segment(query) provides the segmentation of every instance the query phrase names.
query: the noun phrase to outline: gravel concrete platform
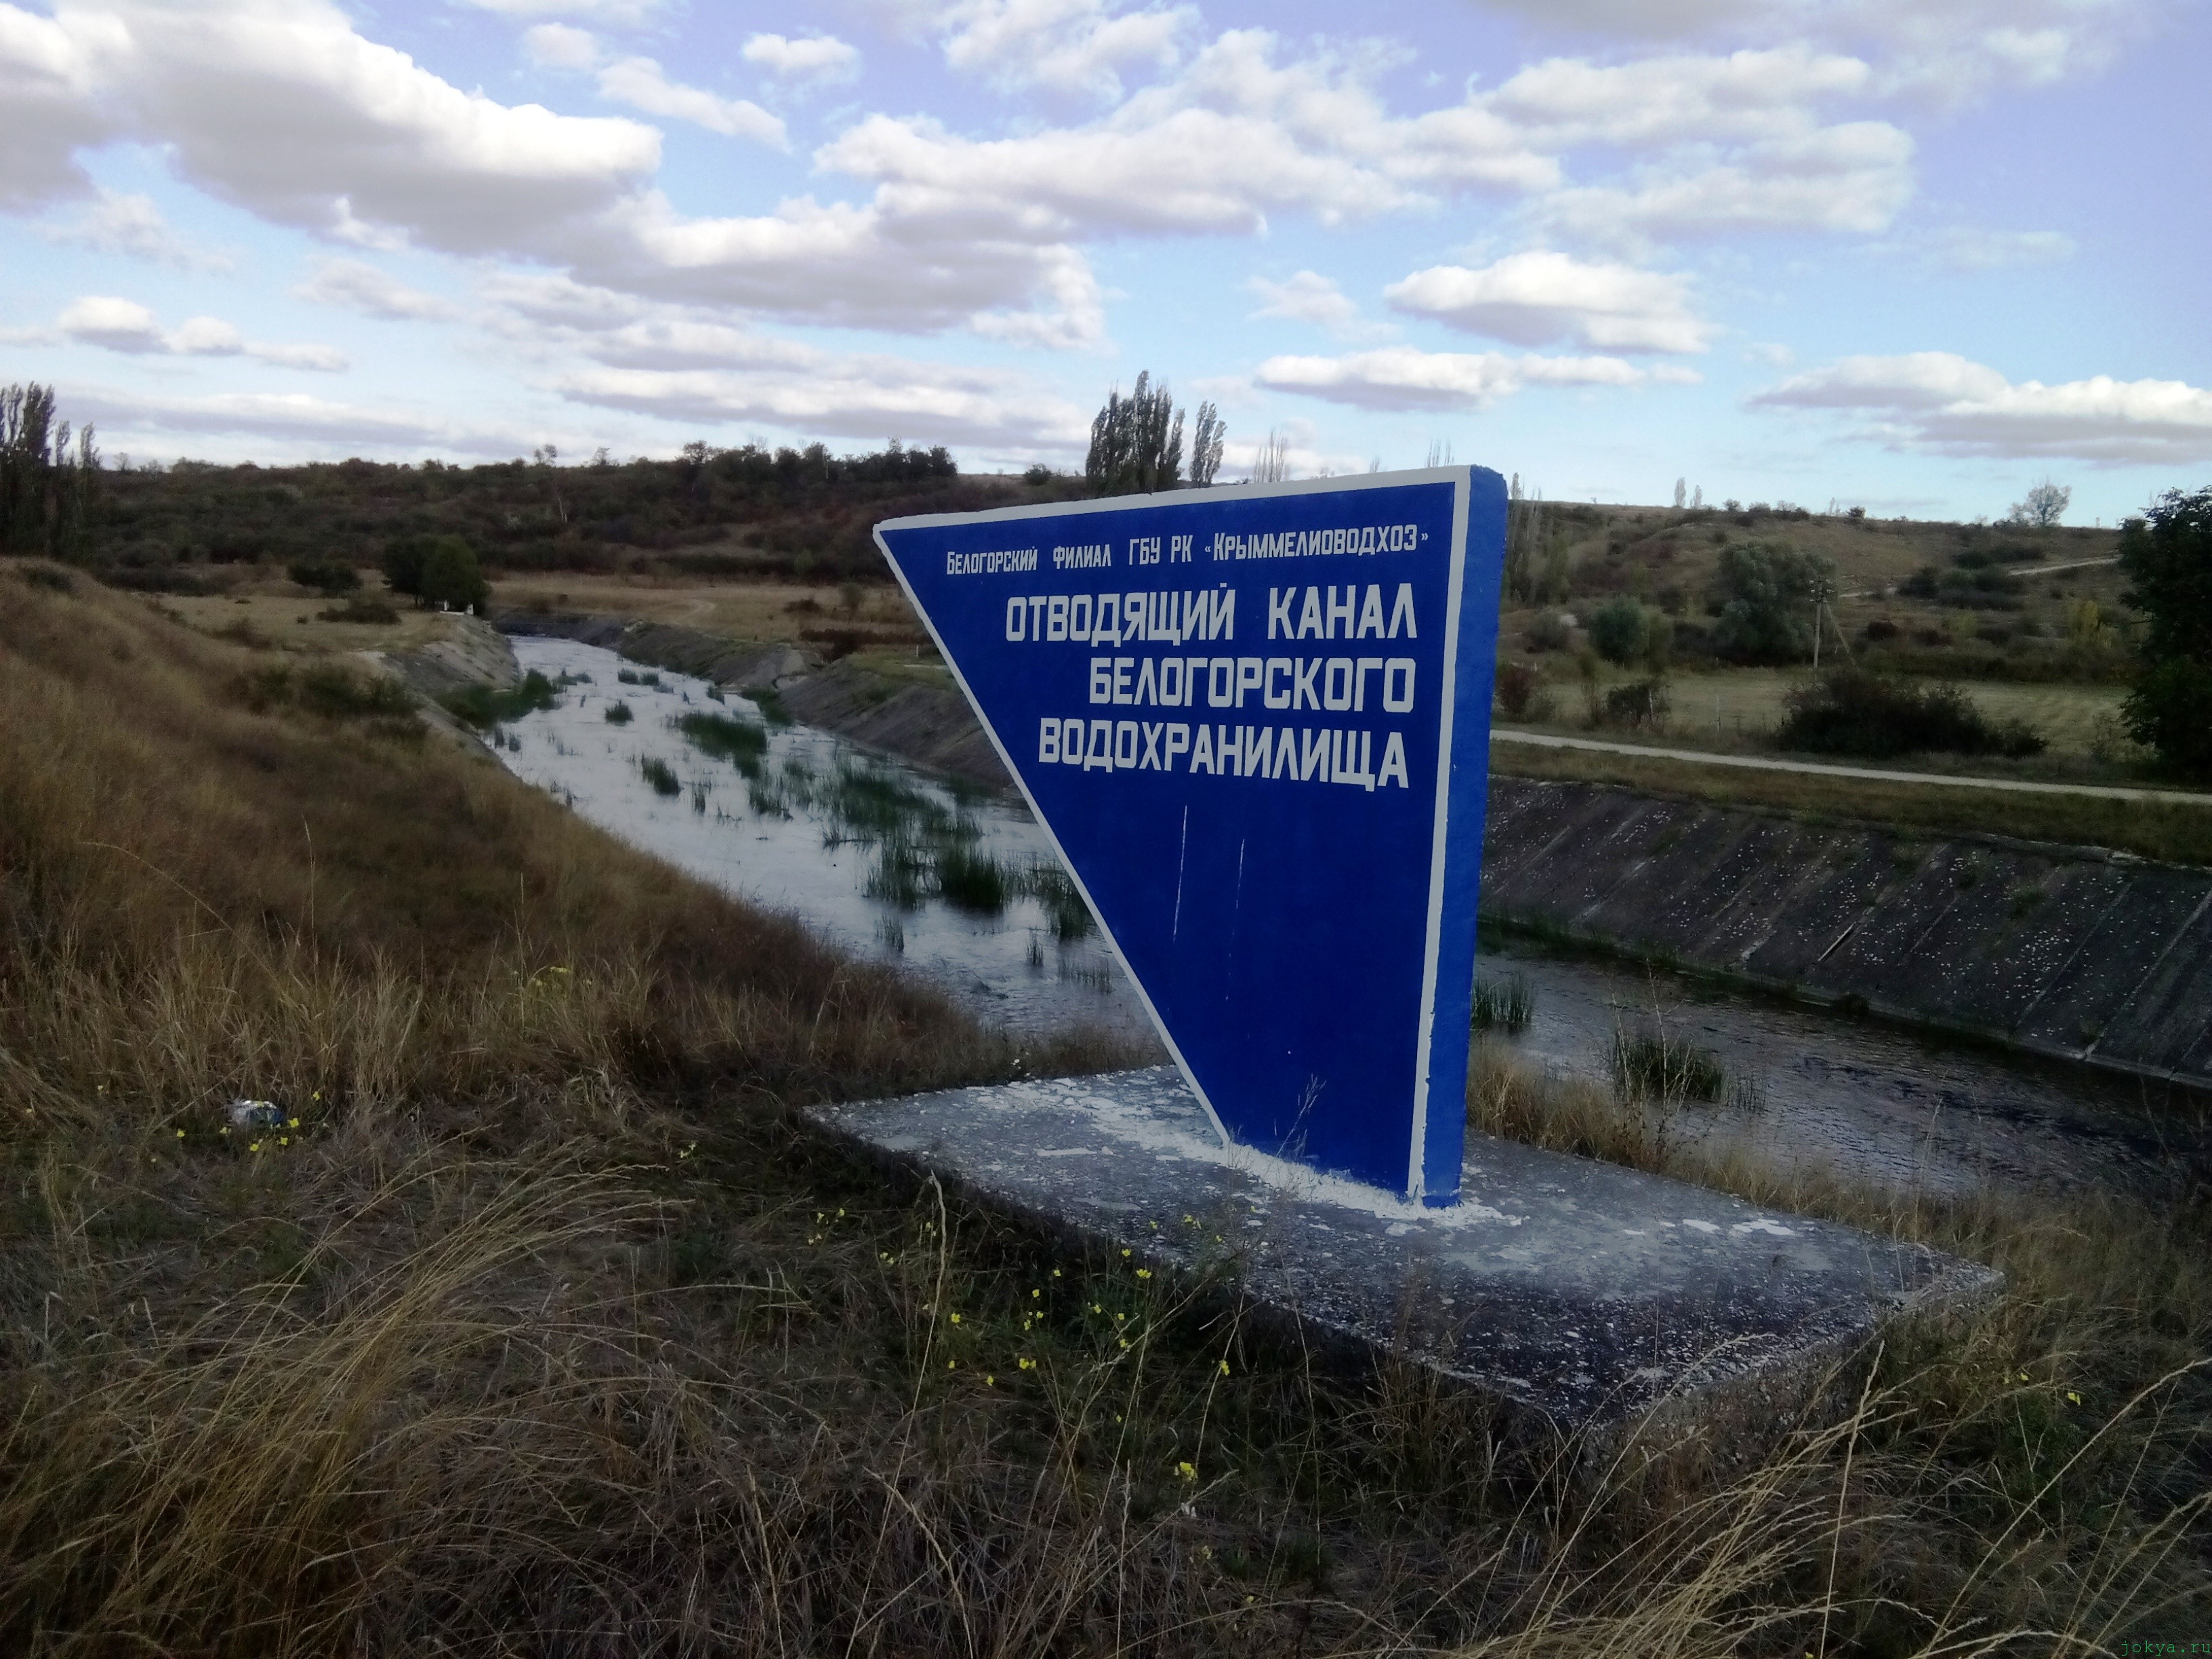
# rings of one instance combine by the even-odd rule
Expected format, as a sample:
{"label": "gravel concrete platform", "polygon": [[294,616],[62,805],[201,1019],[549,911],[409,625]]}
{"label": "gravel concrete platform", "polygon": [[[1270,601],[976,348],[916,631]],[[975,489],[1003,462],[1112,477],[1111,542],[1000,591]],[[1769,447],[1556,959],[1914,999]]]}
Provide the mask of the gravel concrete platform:
{"label": "gravel concrete platform", "polygon": [[1042,1080],[812,1109],[814,1122],[839,1137],[1073,1240],[1130,1249],[1153,1266],[1201,1271],[1233,1259],[1248,1296],[1330,1346],[1396,1352],[1564,1429],[1608,1423],[1668,1401],[1796,1376],[1907,1309],[1988,1296],[2001,1280],[1994,1270],[1833,1224],[1775,1213],[1698,1187],[1479,1135],[1470,1137],[1462,1205],[1427,1210],[1286,1161],[1219,1144],[1180,1074],[1166,1067],[1087,1078]]}

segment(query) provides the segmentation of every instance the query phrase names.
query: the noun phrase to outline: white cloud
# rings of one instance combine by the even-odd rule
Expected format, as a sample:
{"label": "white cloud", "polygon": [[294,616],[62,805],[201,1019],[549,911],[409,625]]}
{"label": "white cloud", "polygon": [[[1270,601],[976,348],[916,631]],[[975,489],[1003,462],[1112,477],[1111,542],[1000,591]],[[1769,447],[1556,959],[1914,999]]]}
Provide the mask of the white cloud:
{"label": "white cloud", "polygon": [[742,58],[781,78],[833,80],[848,78],[858,72],[860,56],[858,48],[834,36],[823,35],[793,38],[776,33],[756,33],[747,38],[741,49]]}
{"label": "white cloud", "polygon": [[168,264],[183,270],[223,270],[232,268],[228,257],[196,248],[179,237],[167,224],[149,196],[118,192],[102,188],[91,204],[63,221],[39,228],[40,234],[52,241],[82,246],[103,252]]}
{"label": "white cloud", "polygon": [[1299,271],[1281,283],[1255,275],[1244,286],[1262,302],[1250,315],[1256,319],[1281,319],[1305,322],[1340,334],[1358,329],[1359,323],[1358,307],[1332,279],[1310,270]]}
{"label": "white cloud", "polygon": [[1082,256],[1066,245],[1003,234],[997,226],[937,222],[896,214],[878,204],[857,207],[801,199],[784,203],[774,215],[712,220],[679,218],[656,199],[640,204],[619,221],[620,243],[581,264],[586,276],[658,298],[729,305],[839,325],[915,330],[960,326],[1036,343],[1073,345],[1091,343],[1103,332],[1103,303],[1096,281]]}
{"label": "white cloud", "polygon": [[1893,356],[1854,356],[1788,380],[1750,399],[1757,405],[1844,412],[1869,417],[1860,434],[1898,448],[2002,458],[2065,458],[2104,464],[2179,465],[2212,459],[2212,392],[2177,380],[2120,380],[2105,376],[2055,385],[2008,381],[2000,372],[1949,352],[1925,352]]}
{"label": "white cloud", "polygon": [[481,93],[462,93],[397,51],[364,40],[328,0],[237,0],[175,9],[148,0],[106,0],[130,34],[130,51],[114,55],[115,97],[143,136],[169,146],[177,171],[204,190],[274,221],[335,234],[356,227],[472,255],[545,247],[631,194],[659,165],[659,135],[627,118],[560,117],[537,105],[503,106]]}
{"label": "white cloud", "polygon": [[1655,376],[1620,359],[1608,356],[1550,357],[1531,355],[1431,353],[1407,347],[1390,347],[1334,357],[1282,356],[1262,362],[1255,376],[1264,386],[1368,409],[1404,410],[1480,407],[1533,385],[1638,386]]}
{"label": "white cloud", "polygon": [[1835,125],[1749,147],[1735,160],[1712,166],[1651,169],[1626,185],[1562,190],[1546,202],[1542,215],[1561,227],[1597,240],[1632,240],[1637,234],[1696,235],[1741,231],[1788,230],[1869,234],[1883,230],[1911,197],[1913,142],[1908,134],[1886,122],[1859,122]]}
{"label": "white cloud", "polygon": [[726,98],[703,89],[669,81],[659,64],[649,58],[633,57],[611,64],[599,72],[599,85],[602,95],[660,117],[688,121],[724,136],[750,139],[779,148],[787,147],[784,123],[780,118],[750,100]]}
{"label": "white cloud", "polygon": [[130,355],[247,356],[278,366],[324,372],[342,372],[349,362],[333,348],[317,344],[283,344],[248,341],[228,321],[204,316],[190,319],[173,331],[163,331],[152,310],[137,302],[114,296],[87,295],[70,302],[56,321],[61,333],[72,340]]}
{"label": "white cloud", "polygon": [[100,423],[111,448],[120,440],[152,435],[223,435],[278,441],[307,455],[329,456],[342,447],[378,453],[469,453],[512,457],[544,437],[526,438],[404,408],[362,406],[299,393],[228,393],[187,398],[97,386],[78,386],[71,388],[71,406]]}
{"label": "white cloud", "polygon": [[1810,107],[1820,100],[1863,94],[1873,77],[1869,65],[1857,58],[1796,46],[1765,51],[1741,51],[1725,55],[1668,55],[1603,67],[1580,58],[1550,58],[1520,70],[1482,101],[1485,106],[1516,126],[1559,145],[1595,143],[1638,147],[1695,142],[1747,142],[1799,136],[1811,125]]}
{"label": "white cloud", "polygon": [[557,387],[570,400],[692,422],[768,423],[800,432],[873,439],[898,435],[911,441],[981,446],[1024,452],[1067,453],[1079,450],[1088,434],[1089,411],[994,372],[956,369],[890,357],[836,355],[738,337],[714,343],[696,337],[665,354],[678,360],[689,356],[719,357],[731,368],[593,368],[568,375]]}
{"label": "white cloud", "polygon": [[1880,89],[1952,105],[1981,96],[1999,87],[2041,85],[2099,68],[2158,17],[2160,9],[2142,0],[1488,0],[1493,5],[1530,13],[1546,27],[1595,33],[1607,37],[1680,41],[1751,39],[1804,43],[1811,49],[1851,51],[1869,58]]}
{"label": "white cloud", "polygon": [[1863,58],[1798,45],[1722,54],[1668,54],[1607,66],[1571,58],[1547,59],[1522,70],[1477,103],[1540,151],[1562,154],[1600,148],[1623,152],[1632,162],[1626,176],[1561,188],[1542,203],[1537,218],[1590,240],[1633,246],[1650,238],[1748,229],[1866,233],[1884,228],[1912,193],[1912,141],[1899,126],[1877,119],[1823,124],[1823,106],[1875,96],[1879,76]]}
{"label": "white cloud", "polygon": [[1901,236],[1872,246],[1868,251],[1877,254],[1900,256],[1927,266],[1954,271],[1969,272],[2032,264],[2059,263],[2074,257],[2077,246],[2070,236],[2057,231],[2002,231],[1974,226],[1954,226]]}
{"label": "white cloud", "polygon": [[522,45],[526,58],[536,67],[580,70],[591,69],[598,61],[599,47],[595,37],[588,31],[562,23],[545,23],[533,26],[524,32]]}
{"label": "white cloud", "polygon": [[465,0],[478,9],[515,17],[568,16],[583,17],[614,25],[629,25],[645,21],[658,9],[659,0]]}
{"label": "white cloud", "polygon": [[1256,233],[1271,209],[1303,208],[1328,223],[1421,204],[1468,189],[1519,190],[1550,185],[1559,176],[1556,163],[1533,152],[1496,118],[1464,108],[1405,120],[1389,117],[1368,82],[1376,64],[1314,60],[1282,68],[1273,62],[1272,36],[1249,30],[1221,36],[1171,85],[1146,89],[1097,122],[990,140],[968,139],[926,118],[870,117],[820,151],[817,164],[882,184],[881,202],[905,215],[990,218],[1030,235]]}
{"label": "white cloud", "polygon": [[1194,7],[1179,6],[1117,13],[1102,0],[960,0],[940,15],[945,58],[951,66],[1006,88],[1030,86],[1110,100],[1122,95],[1121,70],[1132,69],[1166,69],[1179,58],[1181,38],[1199,22]]}
{"label": "white cloud", "polygon": [[141,304],[111,296],[86,296],[77,299],[64,310],[57,322],[62,331],[73,339],[119,351],[139,353],[167,351],[171,349],[153,313]]}
{"label": "white cloud", "polygon": [[409,286],[376,267],[360,262],[338,258],[320,260],[313,276],[293,291],[301,298],[353,310],[367,316],[387,320],[447,319],[458,315],[458,308],[444,298]]}
{"label": "white cloud", "polygon": [[1603,350],[1698,352],[1707,349],[1714,330],[1689,307],[1690,278],[1614,264],[1589,264],[1559,252],[1535,251],[1510,256],[1486,267],[1438,266],[1418,271],[1384,289],[1386,299],[1397,309],[1528,347],[1570,341]]}
{"label": "white cloud", "polygon": [[112,131],[111,118],[96,107],[92,96],[105,58],[120,46],[120,33],[108,19],[78,16],[52,20],[0,3],[0,209],[19,210],[89,191],[91,183],[76,160],[76,147],[98,142]]}

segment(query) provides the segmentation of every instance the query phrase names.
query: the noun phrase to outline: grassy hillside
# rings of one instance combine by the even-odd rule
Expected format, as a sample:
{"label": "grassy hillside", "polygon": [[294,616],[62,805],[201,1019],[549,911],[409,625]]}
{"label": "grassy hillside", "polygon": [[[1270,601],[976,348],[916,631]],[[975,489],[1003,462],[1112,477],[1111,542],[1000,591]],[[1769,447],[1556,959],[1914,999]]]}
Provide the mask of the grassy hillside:
{"label": "grassy hillside", "polygon": [[1544,1082],[1486,1056],[1469,1105],[1483,1126],[1719,1183],[1978,1255],[2012,1275],[1995,1307],[1898,1328],[1830,1379],[1838,1415],[1607,1450],[1504,1440],[1480,1407],[1409,1370],[1326,1376],[1213,1297],[1042,1246],[933,1190],[903,1191],[818,1150],[789,1127],[794,1103],[1112,1060],[1080,1039],[1024,1054],[895,975],[854,963],[611,842],[465,749],[425,732],[342,657],[253,648],[43,567],[0,567],[0,1644],[20,1653],[1373,1653],[1432,1647],[1496,1656],[2093,1652],[2203,1630],[2211,1298],[2200,1212],[2081,1201],[1943,1205],[1839,1190],[1796,1173],[1684,1162],[1650,1103]]}

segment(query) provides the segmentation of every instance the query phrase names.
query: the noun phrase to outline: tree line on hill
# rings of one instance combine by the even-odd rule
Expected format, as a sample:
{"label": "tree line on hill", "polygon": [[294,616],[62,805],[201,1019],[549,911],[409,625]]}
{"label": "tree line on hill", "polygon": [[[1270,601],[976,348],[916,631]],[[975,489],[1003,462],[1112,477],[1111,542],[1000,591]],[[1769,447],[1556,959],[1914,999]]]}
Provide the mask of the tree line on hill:
{"label": "tree line on hill", "polygon": [[796,576],[835,581],[887,580],[869,532],[884,517],[1005,505],[1021,493],[1001,480],[963,477],[946,449],[891,445],[871,453],[835,456],[825,447],[718,449],[696,442],[673,459],[562,465],[549,447],[532,459],[466,465],[345,461],[276,468],[179,460],[167,465],[102,466],[82,434],[79,448],[60,455],[51,392],[33,386],[12,403],[46,422],[10,416],[21,428],[0,457],[0,545],[97,566],[119,586],[186,592],[216,587],[222,566],[320,567],[380,568],[392,543],[425,537],[455,537],[466,544],[487,574],[531,570],[651,571],[705,575]]}

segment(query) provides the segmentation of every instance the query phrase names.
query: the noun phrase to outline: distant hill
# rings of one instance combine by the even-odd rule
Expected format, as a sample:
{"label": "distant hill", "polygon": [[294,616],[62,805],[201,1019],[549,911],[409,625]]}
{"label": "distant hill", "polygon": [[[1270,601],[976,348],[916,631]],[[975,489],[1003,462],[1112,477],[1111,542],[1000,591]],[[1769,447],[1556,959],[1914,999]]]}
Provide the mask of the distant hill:
{"label": "distant hill", "polygon": [[803,451],[753,447],[716,452],[698,445],[678,460],[556,465],[520,460],[468,466],[347,461],[285,468],[179,462],[166,468],[106,472],[92,560],[115,586],[190,592],[210,584],[217,567],[331,560],[374,566],[391,539],[427,532],[463,536],[490,573],[561,569],[869,580],[889,579],[868,533],[878,520],[908,514],[974,510],[1043,497],[1072,483],[962,476],[945,449],[892,447],[871,453],[833,457],[819,444]]}

